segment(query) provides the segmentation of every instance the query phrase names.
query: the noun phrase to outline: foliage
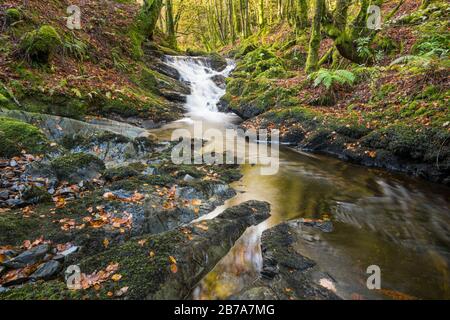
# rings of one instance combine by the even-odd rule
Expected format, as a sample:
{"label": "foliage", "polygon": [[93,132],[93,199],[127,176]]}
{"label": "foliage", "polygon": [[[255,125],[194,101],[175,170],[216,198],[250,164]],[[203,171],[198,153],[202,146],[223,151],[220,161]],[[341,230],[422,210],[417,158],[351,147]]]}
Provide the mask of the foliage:
{"label": "foliage", "polygon": [[321,69],[318,71],[313,73],[307,77],[311,80],[314,80],[314,86],[323,85],[328,90],[332,88],[336,84],[345,84],[352,85],[356,78],[354,74],[350,71],[346,70],[335,70]]}
{"label": "foliage", "polygon": [[80,61],[83,61],[87,59],[89,55],[89,49],[87,45],[81,40],[78,39],[72,35],[71,37],[67,37],[64,39],[63,46],[63,53],[66,55],[71,56],[75,58]]}
{"label": "foliage", "polygon": [[62,41],[60,36],[56,30],[51,26],[47,25],[43,25],[38,29],[27,33],[22,37],[20,46],[23,53],[30,59],[35,62],[42,63],[48,63],[51,56],[60,45],[62,45]]}

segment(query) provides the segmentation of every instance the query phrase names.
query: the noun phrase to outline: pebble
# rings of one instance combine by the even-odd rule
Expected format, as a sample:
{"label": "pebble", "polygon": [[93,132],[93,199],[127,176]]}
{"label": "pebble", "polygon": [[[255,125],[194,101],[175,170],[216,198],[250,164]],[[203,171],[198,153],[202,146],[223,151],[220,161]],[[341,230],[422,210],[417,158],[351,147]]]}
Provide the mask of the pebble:
{"label": "pebble", "polygon": [[188,174],[187,173],[183,179],[183,181],[188,182],[194,181],[196,179]]}

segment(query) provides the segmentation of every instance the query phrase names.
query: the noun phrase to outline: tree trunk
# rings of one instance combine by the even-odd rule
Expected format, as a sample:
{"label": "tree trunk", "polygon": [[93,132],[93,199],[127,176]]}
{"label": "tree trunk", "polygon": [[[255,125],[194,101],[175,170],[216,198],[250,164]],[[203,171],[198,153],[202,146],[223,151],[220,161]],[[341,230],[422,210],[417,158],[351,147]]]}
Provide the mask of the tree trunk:
{"label": "tree trunk", "polygon": [[142,8],[138,18],[140,27],[143,33],[151,40],[153,39],[153,35],[160,15],[161,10],[163,6],[163,0],[145,0]]}
{"label": "tree trunk", "polygon": [[174,17],[173,14],[173,7],[172,0],[166,0],[166,29],[168,37],[168,41],[171,47],[175,48],[177,47],[177,43],[175,31]]}
{"label": "tree trunk", "polygon": [[296,15],[295,13],[296,29],[298,33],[300,31],[307,27],[308,23],[308,9],[307,0],[294,0],[296,5],[295,10]]}
{"label": "tree trunk", "polygon": [[325,4],[325,0],[314,0],[315,6],[312,27],[307,60],[306,63],[306,72],[309,73],[316,71],[318,66],[319,54],[319,50],[321,39],[321,21],[324,9]]}

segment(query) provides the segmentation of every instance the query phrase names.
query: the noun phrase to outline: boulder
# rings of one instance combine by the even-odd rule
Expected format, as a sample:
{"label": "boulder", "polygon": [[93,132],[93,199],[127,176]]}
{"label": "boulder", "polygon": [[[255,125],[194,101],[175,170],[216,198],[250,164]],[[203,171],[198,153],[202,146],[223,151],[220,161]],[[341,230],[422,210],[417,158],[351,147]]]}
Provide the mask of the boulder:
{"label": "boulder", "polygon": [[62,267],[61,263],[55,260],[51,260],[47,262],[38,267],[38,268],[30,277],[30,279],[35,280],[49,280],[53,278],[61,271]]}
{"label": "boulder", "polygon": [[49,251],[51,247],[47,244],[43,244],[32,248],[20,254],[14,258],[10,260],[2,263],[5,267],[13,269],[17,269],[32,265],[42,260]]}

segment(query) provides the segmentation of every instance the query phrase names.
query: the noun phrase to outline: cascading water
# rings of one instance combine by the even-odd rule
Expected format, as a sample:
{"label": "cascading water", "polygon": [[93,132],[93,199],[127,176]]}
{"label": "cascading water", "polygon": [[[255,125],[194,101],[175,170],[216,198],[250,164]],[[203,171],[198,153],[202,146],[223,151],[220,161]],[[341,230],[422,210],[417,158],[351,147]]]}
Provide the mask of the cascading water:
{"label": "cascading water", "polygon": [[175,57],[171,56],[166,58],[166,63],[179,71],[183,81],[189,82],[191,89],[191,94],[187,97],[186,108],[188,112],[186,115],[188,117],[181,121],[200,120],[212,123],[218,123],[231,122],[236,119],[236,116],[219,112],[217,106],[221,98],[225,93],[225,89],[220,88],[214,81],[214,78],[226,78],[235,67],[234,63],[229,60],[226,68],[221,71],[214,70],[209,66],[206,58],[198,57]]}

